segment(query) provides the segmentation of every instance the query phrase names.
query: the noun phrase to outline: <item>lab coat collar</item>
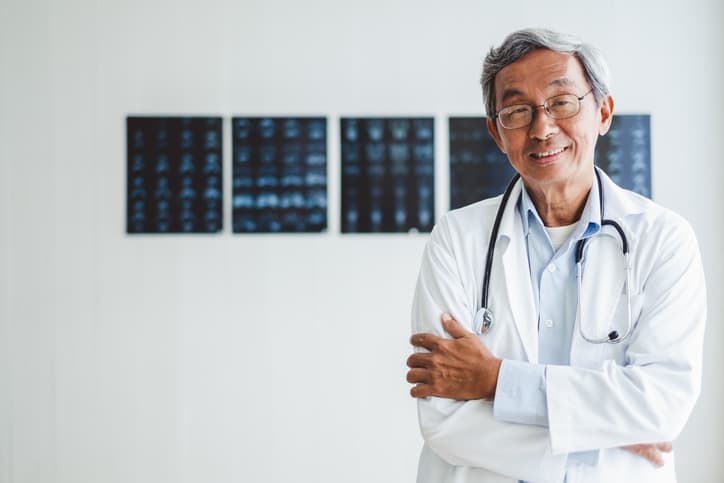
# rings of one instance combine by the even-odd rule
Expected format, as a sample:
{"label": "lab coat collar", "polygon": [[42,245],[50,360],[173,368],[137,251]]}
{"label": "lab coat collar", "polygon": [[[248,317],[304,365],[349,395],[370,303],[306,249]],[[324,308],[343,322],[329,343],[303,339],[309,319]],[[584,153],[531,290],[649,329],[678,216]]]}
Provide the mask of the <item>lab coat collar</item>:
{"label": "lab coat collar", "polygon": [[603,170],[596,168],[601,176],[604,200],[604,214],[605,218],[620,222],[623,222],[626,216],[637,215],[645,212],[649,200],[638,195],[632,197],[630,192],[625,190],[614,183]]}

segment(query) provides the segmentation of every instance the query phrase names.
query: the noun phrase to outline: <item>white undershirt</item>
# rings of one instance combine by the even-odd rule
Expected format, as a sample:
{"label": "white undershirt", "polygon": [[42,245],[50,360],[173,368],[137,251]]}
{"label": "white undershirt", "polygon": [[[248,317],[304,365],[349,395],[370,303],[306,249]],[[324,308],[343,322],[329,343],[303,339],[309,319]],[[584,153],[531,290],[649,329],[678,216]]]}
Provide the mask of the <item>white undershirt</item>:
{"label": "white undershirt", "polygon": [[552,244],[555,251],[567,240],[573,231],[577,224],[575,223],[570,225],[557,227],[545,227],[546,232],[547,232]]}

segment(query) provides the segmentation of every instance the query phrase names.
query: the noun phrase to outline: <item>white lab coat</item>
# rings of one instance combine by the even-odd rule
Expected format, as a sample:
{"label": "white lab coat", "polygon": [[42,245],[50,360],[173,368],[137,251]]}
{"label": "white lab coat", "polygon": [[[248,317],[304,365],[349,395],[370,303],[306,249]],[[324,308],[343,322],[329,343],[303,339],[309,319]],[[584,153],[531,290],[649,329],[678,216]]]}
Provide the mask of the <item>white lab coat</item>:
{"label": "white lab coat", "polygon": [[[700,391],[703,337],[706,314],[705,284],[698,246],[693,231],[684,219],[650,201],[618,187],[602,174],[606,217],[621,224],[631,246],[633,334],[621,344],[591,344],[583,341],[575,325],[569,366],[547,366],[548,427],[506,423],[493,418],[492,402],[478,400],[463,402],[440,398],[418,399],[419,422],[424,441],[418,472],[418,483],[486,483],[522,480],[561,483],[567,471],[567,483],[676,482],[673,453],[664,455],[666,463],[660,470],[641,457],[618,448],[628,444],[674,441],[687,421]],[[446,311],[469,330],[480,303],[485,258],[493,220],[501,200],[498,196],[446,214],[434,229],[425,250],[415,294],[412,313],[413,333],[430,332],[449,337],[442,329],[440,315]],[[523,185],[518,181],[501,221],[491,275],[489,305],[497,320],[491,331],[479,337],[497,357],[538,362],[537,321],[521,221],[515,206]],[[626,327],[625,271],[620,241],[612,227],[607,227],[589,243],[583,273],[584,327],[588,336],[602,337],[613,327],[623,334]],[[567,453],[600,448],[598,464],[592,465],[567,461]]]}

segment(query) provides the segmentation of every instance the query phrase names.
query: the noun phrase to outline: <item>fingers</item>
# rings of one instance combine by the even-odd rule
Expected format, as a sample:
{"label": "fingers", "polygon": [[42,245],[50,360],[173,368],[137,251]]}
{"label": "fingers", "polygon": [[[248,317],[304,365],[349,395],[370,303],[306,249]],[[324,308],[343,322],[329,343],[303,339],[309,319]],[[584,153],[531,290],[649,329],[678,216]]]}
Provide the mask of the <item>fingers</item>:
{"label": "fingers", "polygon": [[414,368],[409,370],[406,378],[408,383],[424,383],[426,384],[430,382],[430,372],[425,369]]}
{"label": "fingers", "polygon": [[418,347],[422,347],[431,351],[435,349],[439,344],[441,338],[432,334],[426,333],[421,333],[419,334],[414,334],[410,339],[410,343],[414,346]]}
{"label": "fingers", "polygon": [[433,389],[431,384],[431,372],[426,368],[429,364],[430,354],[419,353],[411,355],[408,359],[407,364],[411,368],[407,373],[406,380],[410,383],[415,384],[410,391],[411,396],[415,398],[420,398],[432,396]]}
{"label": "fingers", "polygon": [[[444,330],[456,339],[464,337],[472,333],[467,330],[448,313],[444,313],[441,317]],[[413,346],[426,348],[431,351],[435,349],[444,338],[428,333],[422,333],[418,334],[414,334],[410,339],[410,342]]]}
{"label": "fingers", "polygon": [[432,354],[428,353],[414,353],[408,357],[407,362],[407,366],[411,368],[421,368],[428,369],[431,365]]}
{"label": "fingers", "polygon": [[461,338],[466,336],[470,334],[460,323],[455,320],[448,314],[444,313],[442,316],[442,323],[443,327],[449,334],[455,338]]}
{"label": "fingers", "polygon": [[666,453],[670,453],[673,449],[673,444],[670,442],[665,442],[656,444],[658,450]]}
{"label": "fingers", "polygon": [[642,451],[641,455],[653,464],[658,467],[664,466],[664,462],[660,452],[655,445],[647,445]]}
{"label": "fingers", "polygon": [[644,458],[657,467],[661,467],[665,464],[659,449],[659,445],[670,445],[670,443],[660,443],[658,444],[640,444],[622,447],[624,449]]}
{"label": "fingers", "polygon": [[418,384],[413,386],[410,391],[410,395],[415,398],[423,398],[433,396],[432,386],[425,384]]}

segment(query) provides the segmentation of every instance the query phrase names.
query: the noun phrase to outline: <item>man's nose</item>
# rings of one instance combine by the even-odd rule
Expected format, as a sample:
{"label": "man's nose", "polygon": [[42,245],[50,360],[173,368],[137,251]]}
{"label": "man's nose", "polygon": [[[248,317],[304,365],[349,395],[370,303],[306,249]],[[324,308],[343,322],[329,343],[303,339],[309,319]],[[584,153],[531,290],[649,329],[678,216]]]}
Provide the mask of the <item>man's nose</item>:
{"label": "man's nose", "polygon": [[531,123],[529,126],[529,137],[533,139],[545,140],[558,132],[558,127],[557,120],[552,118],[545,110],[544,106],[536,106],[533,111]]}

